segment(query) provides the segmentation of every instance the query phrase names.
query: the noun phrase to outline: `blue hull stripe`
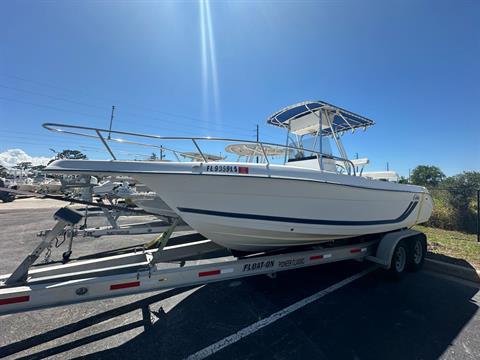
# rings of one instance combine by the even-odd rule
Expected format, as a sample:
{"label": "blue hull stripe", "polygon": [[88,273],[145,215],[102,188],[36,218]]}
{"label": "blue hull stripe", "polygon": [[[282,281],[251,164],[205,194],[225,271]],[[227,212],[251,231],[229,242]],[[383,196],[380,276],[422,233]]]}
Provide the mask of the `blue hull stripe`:
{"label": "blue hull stripe", "polygon": [[312,219],[296,218],[262,215],[241,213],[225,212],[201,209],[197,209],[180,207],[177,209],[181,212],[223,217],[257,220],[279,222],[297,223],[304,224],[327,225],[356,226],[369,225],[391,224],[401,222],[409,216],[415,208],[419,201],[410,202],[410,203],[406,210],[396,219],[380,220],[357,221],[341,220],[332,220]]}

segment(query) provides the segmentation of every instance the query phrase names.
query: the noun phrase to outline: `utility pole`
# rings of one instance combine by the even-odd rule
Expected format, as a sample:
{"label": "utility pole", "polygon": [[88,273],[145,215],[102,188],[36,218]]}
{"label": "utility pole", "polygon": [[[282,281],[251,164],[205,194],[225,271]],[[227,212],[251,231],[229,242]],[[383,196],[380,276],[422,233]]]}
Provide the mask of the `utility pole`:
{"label": "utility pole", "polygon": [[108,140],[112,139],[111,138],[111,132],[112,126],[114,115],[115,106],[112,106],[110,122],[109,131]]}
{"label": "utility pole", "polygon": [[[258,146],[259,138],[259,126],[257,123],[256,128],[256,138],[257,144]],[[259,162],[259,158],[257,154],[256,161],[258,164]],[[256,150],[257,152],[257,149]]]}
{"label": "utility pole", "polygon": [[161,144],[160,149],[160,161],[164,160],[163,159],[163,147]]}
{"label": "utility pole", "polygon": [[387,161],[386,166],[386,170],[389,171],[389,164]]}

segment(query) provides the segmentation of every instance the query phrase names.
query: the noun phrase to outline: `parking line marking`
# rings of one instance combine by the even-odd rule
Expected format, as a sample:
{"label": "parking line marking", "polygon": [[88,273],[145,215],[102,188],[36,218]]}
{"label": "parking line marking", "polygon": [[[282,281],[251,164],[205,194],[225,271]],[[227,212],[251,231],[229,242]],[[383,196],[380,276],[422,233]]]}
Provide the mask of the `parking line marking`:
{"label": "parking line marking", "polygon": [[367,269],[349,277],[318,292],[295,303],[273,314],[268,317],[250,325],[229,336],[222,339],[217,342],[210,345],[187,357],[186,360],[197,360],[204,359],[226,347],[235,343],[247,336],[273,323],[278,320],[303,307],[339,289],[366,275],[377,268],[375,265]]}

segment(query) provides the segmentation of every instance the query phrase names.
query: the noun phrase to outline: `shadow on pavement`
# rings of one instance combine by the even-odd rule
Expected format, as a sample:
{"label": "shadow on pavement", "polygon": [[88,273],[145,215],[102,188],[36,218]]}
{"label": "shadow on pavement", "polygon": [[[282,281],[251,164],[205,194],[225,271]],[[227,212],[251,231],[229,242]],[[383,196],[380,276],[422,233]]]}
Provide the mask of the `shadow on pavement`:
{"label": "shadow on pavement", "polygon": [[[427,258],[439,261],[442,261],[451,264],[463,267],[470,270],[477,272],[477,269],[471,263],[466,260],[461,258],[457,258],[449,256],[442,254],[440,254],[429,252],[428,251]],[[480,279],[478,277],[477,275],[477,279]]]}
{"label": "shadow on pavement", "polygon": [[[423,273],[408,274],[399,282],[386,281],[383,271],[377,271],[301,309],[222,350],[212,357],[237,359],[252,358],[342,358],[397,359],[414,358],[431,359],[438,358],[452,343],[478,310],[478,305],[471,300],[478,290]],[[35,358],[50,356],[74,349],[136,327],[145,326],[145,331],[119,346],[91,354],[91,358],[116,359],[120,357],[181,359],[261,319],[360,271],[370,265],[354,262],[346,262],[339,264],[329,264],[314,268],[296,270],[280,273],[276,279],[260,276],[233,281],[210,284],[197,290],[166,313],[155,303],[186,290],[180,289],[154,296],[0,348],[0,355],[9,355],[63,336],[114,317],[152,304],[150,309],[156,321],[149,323],[147,315],[141,320],[28,355]]]}
{"label": "shadow on pavement", "polygon": [[[136,310],[143,310],[151,304],[168,298],[189,290],[193,287],[177,289],[164,292],[139,301],[104,312],[79,321],[23,340],[1,347],[0,348],[0,357],[8,356],[31,348],[90,327],[97,324],[120,316]],[[137,327],[148,326],[148,318],[143,320],[135,322],[100,333],[89,336],[76,341],[64,344],[61,346],[46,350],[35,354],[35,357],[41,358],[61,353],[92,342],[97,341],[122,332],[128,331]]]}

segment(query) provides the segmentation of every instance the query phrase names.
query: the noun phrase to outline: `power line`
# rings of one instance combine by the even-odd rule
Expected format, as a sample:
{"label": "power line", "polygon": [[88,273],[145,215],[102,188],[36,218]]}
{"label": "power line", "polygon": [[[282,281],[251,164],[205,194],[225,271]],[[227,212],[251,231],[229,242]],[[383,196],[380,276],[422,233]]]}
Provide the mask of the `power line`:
{"label": "power line", "polygon": [[[168,116],[180,118],[196,122],[196,127],[202,127],[197,123],[204,121],[194,117],[162,111],[160,110],[142,106],[128,102],[132,107],[159,113],[159,114],[163,114]],[[48,87],[77,94],[79,91],[41,82],[35,80],[31,80],[13,75],[9,75],[3,74],[2,76],[20,80],[23,81]],[[249,131],[245,128],[229,125],[229,128],[244,131]],[[96,105],[87,104],[73,101],[81,105],[94,107],[99,108],[103,108]],[[105,97],[98,97],[105,100],[106,100],[110,103],[114,101]],[[24,91],[33,93],[31,90],[17,89],[17,91]],[[48,95],[37,93],[37,95],[50,97],[54,98],[50,95]],[[58,100],[72,102],[72,100],[57,98]],[[80,92],[86,94],[82,97],[89,97],[90,95],[80,91]]]}
{"label": "power line", "polygon": [[[16,144],[18,143],[27,141],[32,144],[42,145],[47,146],[51,146],[51,142],[43,141],[45,140],[36,139],[32,139],[28,137],[14,136],[8,136],[0,135],[0,138],[5,139],[3,142],[4,145],[7,141],[5,140],[10,140],[11,143]],[[93,149],[95,148],[81,143],[74,143],[74,145],[71,141],[65,140],[56,140],[55,143],[56,144],[64,146],[84,146],[90,147]],[[101,149],[98,147],[94,149]],[[14,146],[16,145],[11,145]]]}
{"label": "power line", "polygon": [[95,115],[81,112],[64,109],[52,106],[34,103],[21,100],[2,97],[0,97],[1,100],[15,102],[34,106],[46,108],[57,111],[72,113],[79,115],[86,116],[90,117],[104,120],[104,118],[101,118]]}
{"label": "power line", "polygon": [[[39,107],[46,108],[57,111],[64,112],[72,113],[84,116],[88,116],[88,117],[102,120],[106,119],[95,115],[76,111],[69,110],[48,105],[38,104],[26,101],[21,100],[2,97],[0,97],[0,100],[8,101],[25,104]],[[167,128],[163,128],[163,127],[160,129],[174,131],[179,131],[179,129]],[[180,130],[180,131],[185,132],[184,130]],[[153,127],[150,124],[149,127]],[[121,122],[123,121],[118,121]],[[159,128],[161,127],[156,127]]]}
{"label": "power line", "polygon": [[101,106],[94,105],[68,99],[62,97],[54,96],[47,94],[41,93],[34,91],[8,86],[1,84],[0,83],[0,87],[7,89],[30,94],[49,98],[56,100],[67,102],[83,106],[105,110],[105,107]]}
{"label": "power line", "polygon": [[[0,87],[17,91],[45,97],[78,105],[100,109],[105,110],[105,108],[103,107],[76,101],[70,100],[65,98],[43,94],[38,92],[22,89],[7,86],[0,84]],[[128,115],[134,118],[137,123],[139,118],[162,121],[163,122],[171,122],[167,119],[161,118],[156,117],[146,116],[142,114],[126,111],[123,112]],[[75,111],[63,109],[47,105],[30,103],[32,105],[42,107],[46,107],[60,111],[76,113],[81,114],[86,116],[87,114]],[[196,124],[195,127],[198,128],[203,128],[211,131],[211,128]],[[181,129],[177,128],[173,129],[171,128],[160,127],[160,129],[167,130],[172,130],[177,131]],[[20,102],[21,100],[10,99],[8,98],[3,98],[4,100]],[[89,114],[87,115],[93,117],[97,119],[101,119],[101,117],[96,115]],[[247,132],[247,129],[242,129],[241,132]],[[153,126],[149,123],[149,127]],[[189,133],[194,134],[194,133],[189,131]]]}

